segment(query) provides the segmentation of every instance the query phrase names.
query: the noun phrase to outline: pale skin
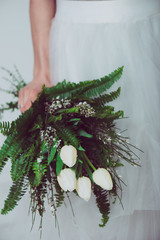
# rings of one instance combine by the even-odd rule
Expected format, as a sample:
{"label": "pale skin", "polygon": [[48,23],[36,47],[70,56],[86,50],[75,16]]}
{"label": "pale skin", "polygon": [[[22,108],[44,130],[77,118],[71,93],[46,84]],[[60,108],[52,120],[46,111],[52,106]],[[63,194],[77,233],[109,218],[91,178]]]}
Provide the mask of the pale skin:
{"label": "pale skin", "polygon": [[19,109],[23,113],[31,107],[32,103],[36,100],[39,93],[41,92],[44,83],[47,87],[52,87],[53,85],[51,81],[49,63],[49,34],[51,25],[51,21],[55,15],[56,9],[56,0],[30,0],[30,7],[29,9],[32,39],[34,54],[34,58],[33,77],[32,81],[27,85],[19,91],[18,98],[18,104],[24,106]]}

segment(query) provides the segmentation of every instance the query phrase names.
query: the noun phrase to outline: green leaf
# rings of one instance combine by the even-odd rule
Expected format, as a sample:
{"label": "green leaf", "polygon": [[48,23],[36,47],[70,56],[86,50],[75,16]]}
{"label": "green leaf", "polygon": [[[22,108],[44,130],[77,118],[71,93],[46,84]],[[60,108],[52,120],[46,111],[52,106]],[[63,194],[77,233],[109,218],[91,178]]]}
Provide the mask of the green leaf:
{"label": "green leaf", "polygon": [[80,145],[78,149],[78,150],[83,151],[85,151],[85,149]]}
{"label": "green leaf", "polygon": [[80,121],[82,119],[78,118],[72,118],[74,119],[70,119],[68,122],[76,121]]}
{"label": "green leaf", "polygon": [[46,146],[46,142],[44,141],[43,141],[41,149],[43,153],[44,149],[45,151]]}
{"label": "green leaf", "polygon": [[59,175],[63,167],[63,162],[59,154],[57,154],[57,158],[56,167],[56,171],[57,177]]}
{"label": "green leaf", "polygon": [[93,138],[93,135],[90,134],[85,131],[86,130],[80,129],[78,132],[79,136],[82,136],[88,138]]}
{"label": "green leaf", "polygon": [[48,159],[48,165],[51,163],[54,158],[55,154],[56,154],[56,150],[57,150],[55,146],[56,145],[53,145],[49,156]]}

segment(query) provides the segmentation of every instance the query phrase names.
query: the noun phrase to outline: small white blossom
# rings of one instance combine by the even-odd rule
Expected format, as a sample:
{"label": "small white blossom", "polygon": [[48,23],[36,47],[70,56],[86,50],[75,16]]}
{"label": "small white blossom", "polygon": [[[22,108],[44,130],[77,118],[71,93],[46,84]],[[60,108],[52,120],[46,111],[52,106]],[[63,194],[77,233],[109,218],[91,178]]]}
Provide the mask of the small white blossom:
{"label": "small white blossom", "polygon": [[41,163],[42,161],[42,159],[41,158],[37,158],[37,163]]}

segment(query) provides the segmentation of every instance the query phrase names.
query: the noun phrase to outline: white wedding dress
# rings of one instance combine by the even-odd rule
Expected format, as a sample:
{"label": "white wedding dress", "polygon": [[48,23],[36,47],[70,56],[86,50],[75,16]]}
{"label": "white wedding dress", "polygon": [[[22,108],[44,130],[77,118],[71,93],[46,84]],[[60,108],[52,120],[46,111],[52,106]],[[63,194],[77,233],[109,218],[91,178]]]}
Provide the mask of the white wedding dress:
{"label": "white wedding dress", "polygon": [[[118,122],[118,126],[123,130],[128,129],[126,135],[130,137],[132,143],[144,151],[144,153],[139,153],[142,167],[135,168],[126,163],[124,167],[118,170],[127,187],[123,186],[123,210],[118,201],[111,209],[110,220],[103,229],[98,226],[101,220],[101,215],[96,205],[94,194],[88,202],[76,197],[74,193],[70,193],[75,217],[73,217],[71,209],[68,200],[66,199],[67,206],[60,207],[57,211],[61,237],[59,238],[58,230],[54,225],[54,219],[51,214],[49,206],[44,217],[42,240],[118,240],[160,240],[160,179],[159,175],[160,167],[160,50],[160,1],[154,0],[116,0],[112,1],[84,0],[57,0],[56,14],[52,21],[50,36],[49,52],[51,76],[53,85],[64,80],[75,82],[94,79],[102,77],[108,74],[120,66],[124,65],[124,72],[122,78],[113,86],[111,90],[117,89],[121,85],[121,96],[112,103],[116,110],[123,110],[127,118]],[[0,240],[39,240],[39,234],[38,229],[40,219],[38,215],[33,229],[30,233],[31,221],[31,213],[28,217],[28,211],[30,200],[29,194],[26,194],[19,203],[17,207],[6,216],[0,216],[1,221],[0,226]],[[11,184],[11,180],[5,181],[6,177],[6,170],[1,173],[1,183],[3,186],[1,201],[1,207]]]}
{"label": "white wedding dress", "polygon": [[64,79],[75,82],[96,79],[108,74],[120,66],[124,65],[124,71],[122,79],[113,86],[112,90],[120,86],[122,90],[119,98],[112,103],[116,110],[123,109],[127,118],[118,122],[118,126],[123,130],[128,129],[126,133],[131,139],[131,142],[144,151],[144,153],[139,153],[141,160],[141,167],[135,168],[127,163],[119,172],[128,187],[123,186],[123,210],[119,203],[112,207],[109,222],[103,229],[98,226],[100,222],[100,215],[97,210],[94,197],[87,203],[80,199],[77,200],[73,195],[73,206],[75,210],[76,220],[76,224],[73,224],[71,219],[67,216],[68,210],[64,212],[65,220],[61,219],[62,237],[63,240],[69,240],[74,239],[83,240],[160,240],[160,180],[159,176],[160,164],[160,67],[160,1],[154,0],[129,0],[101,1],[58,0],[56,15],[52,22],[50,37],[50,62],[51,76],[53,84],[60,82]]}

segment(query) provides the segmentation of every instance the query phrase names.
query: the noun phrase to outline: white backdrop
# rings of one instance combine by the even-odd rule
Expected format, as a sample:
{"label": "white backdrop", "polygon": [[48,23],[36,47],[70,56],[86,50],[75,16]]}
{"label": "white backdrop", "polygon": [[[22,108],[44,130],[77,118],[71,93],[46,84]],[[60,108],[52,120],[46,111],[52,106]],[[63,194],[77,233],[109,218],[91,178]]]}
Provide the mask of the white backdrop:
{"label": "white backdrop", "polygon": [[[30,28],[29,11],[29,0],[0,0],[0,66],[3,66],[11,70],[14,70],[13,66],[15,63],[26,82],[30,82],[32,80],[33,66],[33,52]],[[26,194],[19,203],[19,205],[12,211],[8,215],[4,216],[0,214],[0,240],[39,240],[39,234],[38,229],[39,225],[39,219],[38,215],[34,228],[30,234],[31,222],[31,213],[28,217],[29,198],[29,194]],[[3,208],[4,202],[8,194],[11,185],[10,172],[10,164],[8,162],[0,176],[0,210]],[[42,240],[59,240],[57,232],[54,229],[54,220],[47,210],[44,220],[44,227]],[[61,227],[69,226],[72,215],[62,207],[60,208],[61,214],[59,222],[65,223]],[[3,120],[11,121],[18,117],[20,113],[18,110],[13,113],[4,113]],[[1,77],[6,76],[5,72],[0,70],[0,87],[8,89],[8,84]],[[0,92],[0,104],[5,103],[8,97],[7,94]],[[137,224],[142,220],[138,216],[136,222],[134,218],[129,222]],[[92,205],[88,205],[88,212],[92,215],[93,212]],[[77,238],[77,233],[76,231],[72,234],[74,235],[73,239],[65,237],[68,240],[72,240]],[[0,147],[5,139],[0,133]],[[135,230],[142,232],[141,225]],[[66,232],[72,231],[71,226]],[[65,224],[66,219],[69,219],[68,224]],[[152,218],[146,218],[146,222],[150,220]],[[88,223],[85,218],[86,229]],[[153,218],[153,227],[156,222]],[[135,233],[134,227],[133,229],[134,234],[139,234],[139,232]],[[159,211],[157,214],[157,219],[159,219]],[[86,240],[86,236],[80,238]],[[134,59],[130,62],[137,62]],[[97,220],[98,218],[98,209],[97,212]],[[102,240],[107,240],[107,237]],[[151,60],[152,58],[152,51],[151,53]],[[79,205],[82,207],[83,203]],[[155,227],[156,231],[159,229]],[[156,55],[159,60],[158,54]],[[104,233],[101,234],[105,237]],[[79,204],[78,200],[76,204]],[[133,38],[132,42],[134,42]],[[140,57],[139,61],[141,61]],[[147,67],[148,62],[146,64]],[[158,72],[157,76],[159,76]]]}
{"label": "white backdrop", "polygon": [[[29,0],[0,0],[0,66],[4,67],[14,72],[14,63],[18,68],[26,82],[30,82],[32,80],[33,64],[33,54],[31,34],[30,30],[29,7]],[[18,240],[22,239],[24,240],[39,239],[39,234],[38,229],[39,225],[39,221],[38,219],[32,232],[30,234],[31,222],[31,214],[28,218],[29,196],[25,195],[23,199],[19,203],[17,207],[7,215],[0,215],[0,240]],[[4,201],[7,196],[11,185],[10,172],[10,164],[8,162],[0,176],[0,209],[3,209]],[[18,109],[15,113],[7,112],[5,113],[2,120],[11,121],[17,118],[20,113]],[[4,71],[0,70],[0,87],[8,89],[9,87],[7,81],[3,80],[2,77],[9,77]],[[3,104],[8,99],[12,97],[6,94],[7,93],[0,92],[0,104]],[[5,139],[0,133],[0,147]],[[46,240],[50,238],[42,238]]]}
{"label": "white backdrop", "polygon": [[[29,0],[13,0],[15,1],[9,0],[0,0],[0,66],[4,67],[14,72],[14,65],[16,65],[26,82],[30,82],[32,80],[33,58],[32,42],[31,35],[30,27],[29,12]],[[7,81],[3,80],[2,77],[8,77],[5,71],[0,69],[0,87],[8,89],[9,87]],[[5,103],[6,99],[10,96],[0,91],[0,104]],[[17,113],[11,114],[5,114],[4,118],[9,117],[10,120],[16,117],[20,113],[18,110]],[[1,138],[0,143],[1,145]]]}

